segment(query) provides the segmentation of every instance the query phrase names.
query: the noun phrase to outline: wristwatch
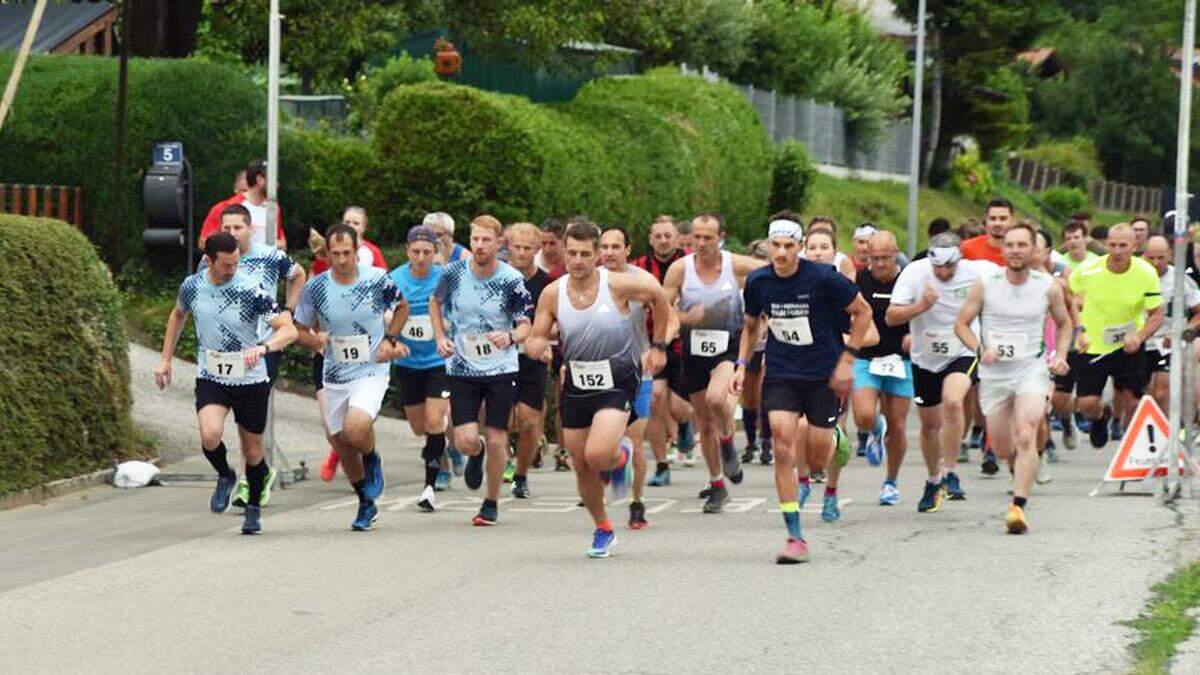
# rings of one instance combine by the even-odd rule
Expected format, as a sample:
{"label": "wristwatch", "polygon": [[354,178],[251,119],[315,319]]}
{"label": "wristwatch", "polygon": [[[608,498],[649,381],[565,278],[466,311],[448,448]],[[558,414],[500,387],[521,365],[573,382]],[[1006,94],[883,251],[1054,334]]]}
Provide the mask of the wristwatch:
{"label": "wristwatch", "polygon": [[387,340],[391,343],[393,347],[396,346],[398,339],[397,335],[389,334],[385,334],[383,338]]}
{"label": "wristwatch", "polygon": [[657,342],[651,344],[649,348],[654,349],[661,351],[665,353],[667,352],[668,347],[667,343],[663,342]]}

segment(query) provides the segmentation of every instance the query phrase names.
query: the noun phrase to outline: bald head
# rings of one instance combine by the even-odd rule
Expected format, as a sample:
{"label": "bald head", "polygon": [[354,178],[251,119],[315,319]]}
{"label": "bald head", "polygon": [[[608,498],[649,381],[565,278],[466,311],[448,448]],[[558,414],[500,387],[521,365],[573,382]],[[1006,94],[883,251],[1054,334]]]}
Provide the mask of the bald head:
{"label": "bald head", "polygon": [[1128,223],[1119,223],[1109,228],[1108,233],[1108,239],[1110,242],[1115,238],[1127,239],[1130,243],[1134,241],[1134,231]]}
{"label": "bald head", "polygon": [[881,255],[889,253],[898,253],[898,243],[895,236],[891,231],[879,231],[872,235],[869,241],[869,251],[871,255]]}
{"label": "bald head", "polygon": [[1135,239],[1133,230],[1128,223],[1120,223],[1109,228],[1106,244],[1108,255],[1108,265],[1111,270],[1117,273],[1123,273],[1129,266],[1134,250]]}
{"label": "bald head", "polygon": [[889,282],[899,274],[898,256],[898,246],[896,238],[890,231],[878,231],[870,237],[867,250],[867,263],[872,276],[882,281]]}
{"label": "bald head", "polygon": [[1161,235],[1153,235],[1148,238],[1143,256],[1145,260],[1155,266],[1160,276],[1164,275],[1167,271],[1171,262],[1172,251],[1170,243],[1166,238]]}

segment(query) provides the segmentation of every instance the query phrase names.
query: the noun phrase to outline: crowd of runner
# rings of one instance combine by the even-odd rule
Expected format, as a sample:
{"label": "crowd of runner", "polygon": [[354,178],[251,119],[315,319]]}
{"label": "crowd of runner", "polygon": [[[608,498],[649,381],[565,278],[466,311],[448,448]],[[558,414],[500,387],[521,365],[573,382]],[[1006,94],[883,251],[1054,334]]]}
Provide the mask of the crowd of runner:
{"label": "crowd of runner", "polygon": [[[496,525],[504,485],[516,499],[533,498],[530,471],[552,457],[558,470],[574,470],[581,504],[594,522],[588,557],[607,557],[616,539],[607,504],[628,498],[628,528],[646,528],[645,490],[671,485],[673,464],[694,465],[697,448],[709,477],[698,494],[704,514],[721,513],[751,462],[772,466],[785,532],[777,563],[801,563],[810,555],[800,515],[815,486],[823,483],[821,520],[839,521],[839,475],[855,452],[882,473],[878,504],[888,507],[902,503],[899,471],[907,451],[906,421],[915,402],[920,450],[926,472],[915,510],[929,514],[967,497],[963,468],[976,452],[985,476],[1007,469],[1013,478],[1004,529],[1024,534],[1032,486],[1050,481],[1059,445],[1075,449],[1079,431],[1098,449],[1122,432],[1143,392],[1166,404],[1170,339],[1163,291],[1175,283],[1169,241],[1142,217],[1101,230],[1077,213],[1064,230],[1061,252],[1049,230],[1015,218],[1011,204],[1001,198],[988,203],[983,223],[930,222],[928,248],[907,261],[894,235],[865,223],[854,230],[852,251],[838,251],[838,222],[784,211],[771,216],[745,255],[725,250],[726,226],[721,214],[705,212],[685,221],[662,215],[650,223],[646,255],[630,259],[636,243],[622,226],[598,225],[583,217],[506,225],[486,214],[468,223],[469,248],[455,243],[456,223],[447,213],[431,213],[407,231],[406,263],[389,271],[380,249],[366,239],[367,212],[351,205],[340,223],[309,239],[316,258],[309,273],[262,237],[267,213],[249,197],[216,205],[202,233],[203,262],[180,286],[155,377],[160,388],[171,382],[173,356],[188,313],[194,317],[198,347],[195,391],[202,452],[219,475],[209,508],[245,507],[242,533],[257,534],[275,475],[264,459],[262,436],[281,351],[293,344],[313,355],[313,385],[330,451],[320,473],[330,481],[340,468],[360,501],[352,529],[372,529],[386,477],[372,427],[386,400],[401,408],[421,447],[425,479],[415,508],[429,513],[456,476],[483,495],[474,525]],[[241,479],[229,462],[221,432],[233,412],[245,465]],[[1194,264],[1185,273],[1189,322],[1200,325],[1200,291]],[[738,417],[747,442],[740,454],[734,441]],[[558,418],[547,426],[548,397]]]}

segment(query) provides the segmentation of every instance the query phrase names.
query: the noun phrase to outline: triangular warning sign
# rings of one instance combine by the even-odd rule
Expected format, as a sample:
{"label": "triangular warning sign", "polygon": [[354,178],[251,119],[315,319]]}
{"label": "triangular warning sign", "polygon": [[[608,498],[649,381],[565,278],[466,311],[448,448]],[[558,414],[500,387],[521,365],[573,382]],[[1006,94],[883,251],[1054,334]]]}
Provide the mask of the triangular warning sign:
{"label": "triangular warning sign", "polygon": [[[1119,450],[1113,457],[1104,478],[1105,481],[1120,481],[1139,480],[1147,478],[1151,467],[1160,464],[1162,453],[1169,449],[1169,424],[1167,418],[1153,398],[1147,394],[1141,399],[1128,428],[1125,432]],[[1156,477],[1166,476],[1167,466],[1161,464],[1155,473]],[[1184,463],[1184,455],[1182,448],[1179,453],[1179,469],[1182,474]]]}

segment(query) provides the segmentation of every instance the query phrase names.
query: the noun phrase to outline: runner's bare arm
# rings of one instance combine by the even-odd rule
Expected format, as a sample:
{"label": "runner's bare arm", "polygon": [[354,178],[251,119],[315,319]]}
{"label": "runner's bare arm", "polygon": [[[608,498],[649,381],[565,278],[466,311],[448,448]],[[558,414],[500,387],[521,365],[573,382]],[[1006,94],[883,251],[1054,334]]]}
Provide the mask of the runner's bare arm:
{"label": "runner's bare arm", "polygon": [[971,324],[978,316],[982,308],[983,298],[983,281],[977,281],[972,285],[967,298],[956,319],[954,328],[956,336],[962,344],[972,351],[978,353],[981,345],[980,340],[971,329]]}
{"label": "runner's bare arm", "polygon": [[[847,341],[847,346],[856,349],[867,346],[866,338],[869,332],[875,330],[872,318],[872,312],[869,304],[859,292],[845,309],[850,318],[850,328]],[[879,337],[876,330],[875,335],[875,342],[877,345]]]}
{"label": "runner's bare arm", "polygon": [[740,254],[731,254],[735,275],[739,285],[744,285],[745,280],[748,275],[755,270],[768,264],[768,261]]}
{"label": "runner's bare arm", "polygon": [[265,340],[264,344],[269,352],[276,352],[281,351],[297,340],[299,332],[294,323],[292,313],[280,311],[269,323],[274,333],[270,340]]}
{"label": "runner's bare arm", "polygon": [[437,347],[439,354],[444,358],[448,358],[454,354],[454,343],[447,338],[445,324],[439,302],[436,295],[430,297],[428,304],[428,310]]}
{"label": "runner's bare arm", "polygon": [[297,264],[292,266],[292,270],[287,280],[285,300],[285,305],[287,309],[293,313],[299,302],[307,277],[303,267]]}
{"label": "runner's bare arm", "polygon": [[554,283],[544,289],[539,298],[533,323],[529,328],[529,334],[524,343],[526,354],[529,358],[546,362],[550,360],[549,338],[553,327],[556,321],[556,313],[559,284]]}
{"label": "runner's bare arm", "polygon": [[1137,334],[1139,344],[1143,344],[1147,338],[1155,333],[1162,325],[1165,318],[1165,304],[1163,304],[1148,313],[1146,320],[1142,327]]}
{"label": "runner's bare arm", "polygon": [[177,303],[169,315],[165,331],[162,351],[163,362],[170,363],[178,343],[188,313]]}
{"label": "runner's bare arm", "polygon": [[1058,284],[1052,284],[1048,293],[1048,308],[1056,330],[1055,359],[1051,367],[1055,374],[1064,374],[1067,370],[1066,358],[1073,340],[1073,326],[1062,286]]}
{"label": "runner's bare arm", "polygon": [[741,395],[744,386],[745,374],[745,365],[751,357],[752,350],[758,342],[762,327],[762,323],[759,317],[747,314],[744,321],[738,355],[733,378],[730,383],[730,393],[734,395]]}
{"label": "runner's bare arm", "polygon": [[856,282],[857,270],[851,258],[848,256],[843,259],[839,270],[846,278],[853,282]]}

